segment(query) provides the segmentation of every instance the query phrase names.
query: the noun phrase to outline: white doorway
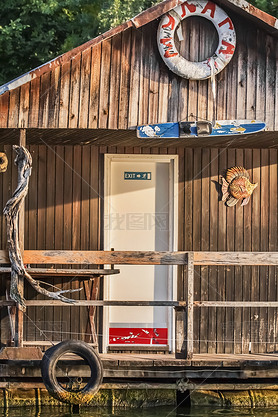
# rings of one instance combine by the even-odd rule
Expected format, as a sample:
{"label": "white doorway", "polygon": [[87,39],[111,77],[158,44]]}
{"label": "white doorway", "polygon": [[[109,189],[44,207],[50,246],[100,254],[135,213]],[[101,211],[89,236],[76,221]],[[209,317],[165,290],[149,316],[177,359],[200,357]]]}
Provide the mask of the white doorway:
{"label": "white doorway", "polygon": [[[131,155],[107,154],[105,158],[105,190],[104,213],[104,249],[135,251],[172,251],[177,250],[177,218],[178,174],[178,157],[167,155]],[[173,337],[174,327],[172,307],[117,307],[104,307],[104,351],[110,346],[138,346],[142,347],[159,346],[173,351]],[[159,300],[176,300],[176,268],[171,266],[135,265],[120,265],[121,274],[113,276],[106,277],[104,283],[104,300],[148,301]]]}

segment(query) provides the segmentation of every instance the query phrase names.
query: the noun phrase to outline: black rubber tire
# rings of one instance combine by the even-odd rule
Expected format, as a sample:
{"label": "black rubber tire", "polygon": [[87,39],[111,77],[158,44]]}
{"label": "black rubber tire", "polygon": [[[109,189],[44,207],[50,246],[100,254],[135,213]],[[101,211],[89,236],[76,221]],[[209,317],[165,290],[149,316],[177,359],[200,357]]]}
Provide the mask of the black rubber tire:
{"label": "black rubber tire", "polygon": [[[52,396],[60,401],[73,404],[86,404],[90,402],[93,396],[98,390],[103,378],[103,367],[99,356],[93,347],[82,341],[68,340],[69,341],[64,341],[52,347],[46,351],[41,362],[41,372],[43,381],[47,389]],[[68,391],[61,386],[57,380],[55,373],[56,365],[60,357],[66,353],[73,353],[86,360],[91,370],[91,376],[86,386],[79,391]]]}

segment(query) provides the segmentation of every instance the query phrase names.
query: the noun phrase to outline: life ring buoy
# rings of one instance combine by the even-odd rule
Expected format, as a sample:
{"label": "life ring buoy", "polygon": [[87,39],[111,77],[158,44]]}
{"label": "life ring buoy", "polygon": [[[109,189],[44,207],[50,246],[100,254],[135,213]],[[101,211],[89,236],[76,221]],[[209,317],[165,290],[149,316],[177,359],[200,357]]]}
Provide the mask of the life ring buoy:
{"label": "life ring buoy", "polygon": [[[43,381],[49,393],[55,398],[62,402],[73,404],[88,404],[94,395],[98,390],[103,378],[103,369],[101,361],[96,351],[88,344],[82,341],[67,340],[69,341],[64,341],[48,349],[45,353],[41,362],[41,372]],[[56,375],[57,361],[66,353],[73,353],[84,359],[90,367],[91,371],[91,375],[86,385],[81,390],[73,390],[70,388],[62,386],[58,381]]]}
{"label": "life ring buoy", "polygon": [[[234,54],[236,43],[236,36],[233,23],[224,10],[211,1],[199,0],[192,0],[183,3],[164,15],[161,20],[158,29],[157,35],[158,49],[164,61],[171,71],[182,77],[194,80],[200,80],[209,78],[212,74],[212,64],[214,69],[214,74],[220,72],[229,62]],[[219,41],[217,48],[213,56],[201,62],[193,62],[186,59],[180,55],[175,45],[174,36],[176,30],[182,20],[191,16],[198,16],[203,17],[211,21],[214,25],[218,33]]]}

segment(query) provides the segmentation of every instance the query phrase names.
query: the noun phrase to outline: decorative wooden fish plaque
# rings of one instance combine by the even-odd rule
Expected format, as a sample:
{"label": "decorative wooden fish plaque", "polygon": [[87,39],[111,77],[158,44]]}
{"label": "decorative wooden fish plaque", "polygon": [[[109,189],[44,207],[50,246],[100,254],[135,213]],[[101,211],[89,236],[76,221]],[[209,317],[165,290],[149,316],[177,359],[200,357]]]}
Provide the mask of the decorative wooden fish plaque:
{"label": "decorative wooden fish plaque", "polygon": [[247,205],[255,188],[258,186],[258,183],[252,184],[249,179],[249,174],[245,168],[234,166],[236,167],[229,168],[226,173],[226,178],[222,177],[222,201],[226,203],[227,206],[231,207],[237,204],[238,200],[242,200],[241,206]]}

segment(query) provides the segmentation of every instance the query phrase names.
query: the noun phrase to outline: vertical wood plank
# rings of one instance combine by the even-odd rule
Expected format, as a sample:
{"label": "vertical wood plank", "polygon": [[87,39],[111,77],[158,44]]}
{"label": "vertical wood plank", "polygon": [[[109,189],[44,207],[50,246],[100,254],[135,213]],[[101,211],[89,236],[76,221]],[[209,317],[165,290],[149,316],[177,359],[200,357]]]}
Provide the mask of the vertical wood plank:
{"label": "vertical wood plank", "polygon": [[128,99],[130,95],[129,93],[130,89],[130,79],[131,71],[130,67],[131,61],[131,29],[123,32],[122,44],[121,55],[121,62],[120,81],[119,104],[119,112],[118,127],[121,129],[127,129],[128,125],[129,105],[129,101]]}
{"label": "vertical wood plank", "polygon": [[[236,207],[235,214],[235,251],[244,251],[243,238],[244,233],[243,224],[243,215],[244,207],[240,207],[239,202]],[[234,325],[233,329],[234,335],[234,353],[240,354],[242,351],[242,308],[234,308]],[[238,267],[235,267],[235,283],[234,287],[235,295],[235,300],[242,301],[242,288],[243,284],[242,279],[242,266]],[[236,166],[244,166],[244,159],[243,150],[237,148],[236,153]],[[241,86],[242,90],[245,87]]]}
{"label": "vertical wood plank", "polygon": [[140,75],[139,98],[139,102],[138,125],[147,124],[148,120],[148,116],[149,90],[150,64],[150,60],[151,58],[149,53],[151,40],[151,33],[148,26],[144,26],[142,29],[141,47],[141,51],[145,52],[141,54],[140,61]]}
{"label": "vertical wood plank", "polygon": [[138,118],[139,96],[140,74],[140,60],[142,43],[141,36],[142,38],[142,33],[141,29],[132,29],[132,35],[131,56],[130,67],[131,65],[130,72],[131,70],[130,77],[129,106],[129,112],[128,125],[129,127],[138,125]]}
{"label": "vertical wood plank", "polygon": [[[74,146],[73,159],[73,191],[72,214],[72,249],[80,250],[80,245],[81,215],[81,201],[82,173],[81,146]],[[79,307],[75,309],[71,309],[71,330],[73,337],[80,338],[80,330],[79,326],[80,324],[81,308]],[[81,284],[76,276],[76,279],[72,280],[71,287],[73,289],[79,289]],[[80,292],[75,292],[71,294],[71,298],[76,299],[80,299]]]}
{"label": "vertical wood plank", "polygon": [[100,208],[102,195],[100,193],[99,186],[99,182],[103,181],[100,176],[99,167],[100,163],[99,156],[99,152],[97,147],[92,146],[90,150],[91,154],[91,160],[90,183],[90,250],[98,250],[99,248],[100,218]]}
{"label": "vertical wood plank", "polygon": [[65,62],[61,67],[61,79],[60,94],[60,98],[59,105],[60,103],[59,112],[59,128],[67,128],[68,126],[69,112],[69,105],[70,83],[70,79],[71,63],[69,62]]}
{"label": "vertical wood plank", "polygon": [[[277,217],[278,213],[277,208],[277,185],[278,181],[277,174],[277,150],[270,150],[269,153],[269,199],[269,239],[268,251],[277,251]],[[268,339],[267,352],[274,352],[276,349],[277,331],[276,327],[277,319],[277,309],[268,309]],[[276,300],[276,292],[272,289],[277,288],[277,267],[269,267],[268,297],[269,301]]]}
{"label": "vertical wood plank", "polygon": [[[46,240],[45,245],[47,249],[55,249],[55,208],[55,191],[56,165],[55,150],[48,146],[47,149],[46,160],[47,168],[46,191],[46,215],[45,222],[46,220],[45,231],[46,229],[45,238]],[[47,313],[47,322],[52,324],[52,328],[55,335],[55,329],[57,324],[56,309],[53,307],[49,307],[46,309]],[[53,285],[57,285],[58,283],[56,279],[50,277],[49,283]],[[53,340],[53,333],[49,333],[48,337]]]}
{"label": "vertical wood plank", "polygon": [[246,33],[242,31],[238,31],[237,36],[238,40],[237,41],[240,46],[238,50],[237,61],[237,67],[238,77],[237,81],[236,114],[237,119],[246,119],[246,98],[247,90],[246,92],[247,82],[247,63],[248,49],[246,41]]}
{"label": "vertical wood plank", "polygon": [[[90,155],[90,146],[82,146],[81,149],[81,191],[80,223],[80,250],[89,250],[90,230],[91,226],[90,221],[90,167],[91,162]],[[90,327],[87,327],[88,320],[88,316],[92,310],[85,308],[80,308],[80,317],[79,328],[80,336],[84,339],[89,336],[85,334],[90,330]],[[84,298],[85,294],[80,293],[80,298]],[[90,286],[88,283],[88,287],[93,285],[93,281],[91,281]],[[78,283],[81,285],[81,282]]]}
{"label": "vertical wood plank", "polygon": [[71,70],[70,89],[69,112],[69,128],[78,128],[79,113],[80,91],[80,78],[81,56],[81,52],[72,59],[71,64]]}
{"label": "vertical wood plank", "polygon": [[102,43],[101,70],[100,68],[100,86],[99,109],[99,128],[107,128],[108,120],[109,103],[110,85],[110,73],[111,51],[111,40],[104,40]]}
{"label": "vertical wood plank", "polygon": [[30,83],[27,83],[20,87],[20,94],[19,113],[19,121],[18,123],[20,128],[27,128],[28,126],[28,114],[29,108],[30,88]]}
{"label": "vertical wood plank", "polygon": [[[185,176],[185,149],[178,149],[179,161],[179,174],[178,197],[178,227],[179,231],[178,238],[178,250],[183,250],[189,242],[186,241],[185,234],[185,227],[187,215],[188,215],[185,206],[185,191],[188,181],[188,180]],[[184,271],[184,267],[180,267],[178,270],[178,276],[177,291],[179,295],[181,300],[186,300],[186,292],[183,290],[187,291],[187,283],[185,282]]]}
{"label": "vertical wood plank", "polygon": [[[38,187],[37,191],[38,195],[38,203],[37,226],[37,249],[46,249],[46,200],[47,178],[47,152],[45,146],[39,146],[38,153]],[[38,330],[45,330],[48,322],[47,312],[47,308],[43,308],[36,308],[36,324],[38,327],[37,336],[37,340],[45,340],[44,334]],[[37,296],[38,299],[44,299],[43,295],[39,294]]]}
{"label": "vertical wood plank", "polygon": [[[260,168],[261,161],[260,160],[260,150],[254,149],[253,152],[253,168],[252,183],[257,182],[260,184],[256,189],[251,198],[252,200],[252,251],[260,251],[260,209],[261,193]],[[257,353],[258,351],[259,334],[260,318],[260,309],[256,308],[251,308],[251,333],[252,353]],[[259,301],[260,287],[259,267],[252,267],[251,299],[253,301]]]}
{"label": "vertical wood plank", "polygon": [[[206,148],[202,150],[202,172],[201,195],[201,199],[200,203],[201,207],[201,251],[209,251],[209,243],[210,239],[209,204],[210,197],[209,193],[210,173],[209,165],[210,161],[210,150]],[[209,308],[202,308],[200,312],[200,353],[207,353],[208,345],[207,346],[208,332],[208,328]],[[208,266],[201,267],[200,282],[201,300],[208,300],[209,285],[209,281]]]}
{"label": "vertical wood plank", "polygon": [[30,99],[29,103],[30,103],[29,109],[28,126],[29,127],[33,128],[37,128],[39,124],[38,120],[39,116],[39,111],[40,91],[40,78],[36,78],[30,81]]}
{"label": "vertical wood plank", "polygon": [[[209,208],[209,246],[209,251],[217,251],[218,239],[218,227],[219,217],[218,213],[219,209],[219,196],[218,189],[219,191],[218,172],[218,149],[210,149],[210,168],[209,187],[210,191]],[[217,324],[217,309],[213,307],[208,310],[208,353],[216,354],[217,345],[216,336]],[[209,276],[208,299],[211,300],[219,300],[219,289],[217,285],[217,266],[209,267]]]}
{"label": "vertical wood plank", "polygon": [[49,94],[49,118],[48,127],[51,128],[58,128],[59,126],[59,119],[60,97],[61,67],[56,67],[52,72],[50,89]]}
{"label": "vertical wood plank", "polygon": [[102,51],[101,46],[101,42],[92,48],[91,72],[90,87],[90,92],[89,115],[89,128],[97,128],[99,123],[99,110],[100,88],[100,82],[101,60],[101,55]]}
{"label": "vertical wood plank", "polygon": [[5,128],[8,126],[9,110],[9,92],[7,92],[3,94],[0,99],[0,124],[1,128]]}
{"label": "vertical wood plank", "polygon": [[270,36],[266,36],[266,43],[265,47],[266,51],[266,79],[265,81],[266,85],[265,90],[266,104],[266,112],[265,119],[267,126],[269,130],[273,130],[275,127],[275,69],[276,71],[275,65],[275,61],[272,56],[275,55],[274,38]]}
{"label": "vertical wood plank", "polygon": [[121,77],[121,64],[122,64],[121,60],[122,48],[122,34],[119,34],[112,38],[111,45],[111,69],[110,80],[109,103],[108,128],[113,129],[117,129],[118,127],[120,114],[119,109],[119,101]]}
{"label": "vertical wood plank", "polygon": [[[149,101],[148,106],[149,110],[148,115],[148,123],[158,123],[159,119],[158,118],[158,106],[159,96],[158,98],[159,90],[159,81],[160,83],[159,74],[159,62],[157,54],[157,47],[155,43],[150,45],[151,48],[150,53],[153,58],[150,63],[150,72],[149,95]],[[153,31],[155,31],[156,26],[153,25]]]}
{"label": "vertical wood plank", "polygon": [[51,86],[51,72],[46,72],[48,73],[44,73],[41,77],[40,97],[39,116],[39,120],[38,120],[40,129],[41,128],[48,128],[49,110],[50,86]]}
{"label": "vertical wood plank", "polygon": [[[73,191],[73,146],[65,146],[64,161],[64,187],[63,191],[64,213],[64,220],[63,231],[64,235],[63,248],[70,250],[72,249],[72,213]],[[63,335],[63,339],[67,338],[71,331],[71,307],[62,307],[62,317],[63,331],[68,333],[67,335]],[[63,284],[64,289],[69,290],[71,287],[69,280],[66,280]]]}
{"label": "vertical wood plank", "polygon": [[[219,202],[218,229],[218,250],[223,251],[227,250],[227,240],[226,236],[227,218],[227,208],[223,202]],[[224,341],[225,335],[225,309],[220,307],[217,311],[217,353],[225,353],[225,345]],[[225,267],[218,267],[218,277],[217,275],[218,282],[217,286],[220,300],[225,300],[226,287],[225,274]],[[225,172],[227,168],[227,150],[219,150],[219,182],[222,182],[221,177],[225,175]]]}
{"label": "vertical wood plank", "polygon": [[[64,179],[65,169],[64,163],[65,157],[65,146],[55,146],[55,155],[56,159],[55,164],[56,171],[55,180],[55,204],[54,208],[55,212],[55,218],[54,241],[55,249],[60,249],[60,250],[64,248],[63,241],[64,243],[64,183],[65,177]],[[64,322],[63,321],[63,311],[64,307],[55,307],[55,320],[60,324],[57,330],[56,341],[63,341],[63,330],[66,331]],[[67,279],[62,277],[59,282],[58,287],[64,288],[65,283]]]}
{"label": "vertical wood plank", "polygon": [[248,67],[247,76],[246,107],[246,118],[252,120],[256,118],[256,81],[257,63],[257,59],[256,32],[253,27],[252,30],[250,29],[247,34],[247,38],[246,42],[248,46],[247,51],[247,57]]}
{"label": "vertical wood plank", "polygon": [[[201,181],[202,169],[201,148],[196,148],[198,149],[194,149],[193,160],[193,179],[192,183],[193,187],[193,203],[194,211],[193,216],[192,235],[192,242],[193,250],[197,251],[201,250],[201,230],[202,206],[201,208],[202,194]],[[196,309],[194,313],[194,349],[196,353],[200,353],[200,344],[199,340],[201,339],[200,330],[200,309]],[[196,299],[201,300],[201,267],[195,267],[195,274],[194,293]]]}
{"label": "vertical wood plank", "polygon": [[[238,85],[238,73],[237,66],[235,65],[229,65],[225,68],[227,68],[226,79],[226,92],[227,96],[226,109],[227,111],[226,116],[228,120],[235,119],[236,119],[236,113],[237,109],[236,105],[237,101],[237,89],[234,88],[235,85]],[[235,60],[238,56],[238,49],[236,49],[234,58],[232,59]]]}
{"label": "vertical wood plank", "polygon": [[[168,105],[169,85],[169,81],[168,70],[166,66],[161,64],[160,62],[159,83],[159,93],[158,114],[158,119],[159,123],[163,123],[168,121],[167,114],[168,116]],[[178,114],[179,119],[181,119],[182,109],[180,108],[179,107]],[[182,92],[181,95],[183,96]]]}
{"label": "vertical wood plank", "polygon": [[[269,198],[271,191],[269,188],[269,151],[266,149],[261,149],[261,159],[260,180],[261,184],[260,213],[260,220],[261,224],[260,233],[260,251],[268,251],[269,229],[269,219],[268,204],[265,203]],[[266,342],[268,331],[268,325],[269,327],[268,318],[268,309],[264,308],[260,308],[260,312],[259,343],[258,350],[261,354],[267,351],[267,346]],[[259,289],[260,293],[259,297],[261,301],[267,301],[267,290],[269,275],[269,267],[264,266],[259,268],[259,274],[260,284]]]}
{"label": "vertical wood plank", "polygon": [[266,40],[261,30],[259,28],[257,31],[257,41],[256,45],[257,53],[257,68],[256,89],[256,119],[260,120],[262,118],[266,121]]}
{"label": "vertical wood plank", "polygon": [[8,127],[10,128],[14,128],[18,127],[19,113],[19,107],[20,93],[20,89],[17,89],[10,91],[9,102],[9,112]]}
{"label": "vertical wood plank", "polygon": [[185,308],[177,307],[175,309],[175,358],[178,359],[185,359],[187,355],[186,348],[187,332],[186,334],[187,326],[186,328],[187,322],[187,318],[188,316],[187,311]]}
{"label": "vertical wood plank", "polygon": [[187,359],[192,359],[193,355],[193,350],[194,342],[193,344],[194,334],[194,255],[192,252],[188,252],[187,275],[188,279],[187,298],[187,336],[186,355]]}
{"label": "vertical wood plank", "polygon": [[[243,235],[244,240],[243,245],[244,251],[252,251],[252,214],[253,204],[252,200],[245,206],[243,211],[244,215],[243,224],[244,222]],[[251,308],[242,308],[242,353],[249,353],[249,344],[251,340]],[[251,301],[252,272],[252,268],[248,266],[244,266],[242,269],[242,279],[243,287],[242,289],[243,301]],[[244,166],[252,177],[252,150],[250,149],[244,151]]]}
{"label": "vertical wood plank", "polygon": [[89,48],[82,52],[81,69],[80,77],[81,77],[80,83],[80,87],[79,118],[78,124],[79,128],[88,128],[89,113],[90,91],[91,64],[92,50],[93,49]]}
{"label": "vertical wood plank", "polygon": [[[234,325],[234,311],[230,308],[226,308],[225,333],[225,353],[233,353],[234,349],[233,331]],[[233,207],[227,207],[227,224],[226,228],[227,250],[230,251],[234,251],[235,239],[235,206]],[[233,300],[235,295],[234,290],[234,281],[235,277],[234,272],[234,267],[226,268],[226,286],[225,300]],[[235,150],[229,149],[228,152],[228,168],[235,166]]]}
{"label": "vertical wood plank", "polygon": [[[28,234],[28,245],[26,245],[26,249],[37,249],[37,231],[38,209],[38,151],[39,147],[32,145],[29,150],[31,154],[32,158],[32,175],[30,176],[29,189],[27,196],[28,200],[28,214],[27,218]],[[36,340],[37,329],[34,324],[36,321],[36,307],[28,307],[28,315],[25,327],[26,327],[26,340]],[[27,285],[26,294],[26,298],[31,299],[37,297],[37,294],[33,288],[29,285]]]}

